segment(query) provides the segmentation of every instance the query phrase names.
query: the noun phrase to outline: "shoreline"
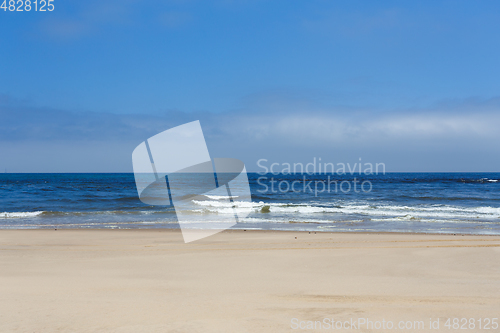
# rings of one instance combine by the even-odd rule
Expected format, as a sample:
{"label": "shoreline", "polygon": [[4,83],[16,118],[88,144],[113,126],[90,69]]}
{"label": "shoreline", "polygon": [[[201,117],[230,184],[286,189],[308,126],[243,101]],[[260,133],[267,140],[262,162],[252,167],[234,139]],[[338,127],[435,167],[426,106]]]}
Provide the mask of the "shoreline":
{"label": "shoreline", "polygon": [[[222,231],[222,233],[255,232],[298,233],[311,234],[315,233],[326,234],[348,234],[371,235],[418,235],[441,236],[457,236],[480,237],[500,237],[500,234],[484,234],[462,233],[447,233],[425,232],[417,232],[413,231],[405,232],[397,231],[393,232],[389,231],[336,231],[326,230],[328,231],[316,230],[311,231],[301,230],[257,229],[251,228],[247,229],[241,228],[236,229],[227,229]],[[157,231],[166,232],[180,232],[181,228],[68,228],[62,227],[64,228],[34,228],[14,229],[0,228],[0,233],[11,231],[90,231],[107,231],[111,232],[126,231],[149,231],[153,232]]]}

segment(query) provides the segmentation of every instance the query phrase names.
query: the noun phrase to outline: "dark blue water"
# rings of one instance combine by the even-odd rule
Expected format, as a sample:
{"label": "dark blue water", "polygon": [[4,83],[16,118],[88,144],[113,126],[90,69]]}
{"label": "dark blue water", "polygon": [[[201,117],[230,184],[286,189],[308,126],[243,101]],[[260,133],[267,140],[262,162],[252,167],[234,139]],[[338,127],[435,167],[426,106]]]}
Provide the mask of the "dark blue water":
{"label": "dark blue water", "polygon": [[[235,201],[232,205],[234,209],[252,207],[252,213],[234,228],[330,231],[367,231],[500,234],[500,173],[390,173],[382,175],[329,175],[289,175],[263,175],[251,173],[249,177],[253,203]],[[167,206],[148,206],[138,199],[133,174],[0,174],[0,229],[48,228],[178,228],[174,208]],[[201,220],[213,218],[216,214],[224,214],[229,207],[216,196],[199,203],[199,208],[196,212]]]}

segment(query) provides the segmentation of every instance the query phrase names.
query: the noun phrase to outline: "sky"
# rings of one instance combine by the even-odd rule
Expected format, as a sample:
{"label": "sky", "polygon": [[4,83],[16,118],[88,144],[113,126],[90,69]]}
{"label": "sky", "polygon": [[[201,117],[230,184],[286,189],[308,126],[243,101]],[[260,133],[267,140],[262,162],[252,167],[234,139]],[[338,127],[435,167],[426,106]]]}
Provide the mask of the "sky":
{"label": "sky", "polygon": [[341,163],[369,162],[385,164],[387,171],[412,172],[500,171],[500,3],[496,1],[268,1],[220,0],[216,1],[96,0],[54,0],[54,12],[12,12],[0,9],[0,172],[132,172],[131,153],[137,145],[157,133],[193,120],[200,120],[211,156],[240,158],[250,171],[259,171],[257,161],[264,158],[270,163],[307,163],[318,157],[324,162]]}

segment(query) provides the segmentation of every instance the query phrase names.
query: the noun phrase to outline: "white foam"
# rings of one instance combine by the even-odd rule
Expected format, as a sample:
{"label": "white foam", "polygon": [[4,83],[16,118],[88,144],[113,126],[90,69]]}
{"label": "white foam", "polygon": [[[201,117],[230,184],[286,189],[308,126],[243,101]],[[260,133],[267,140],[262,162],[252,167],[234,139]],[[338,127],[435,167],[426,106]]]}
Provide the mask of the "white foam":
{"label": "white foam", "polygon": [[494,179],[482,178],[478,180],[482,182],[483,181],[494,182],[498,182],[498,180]]}
{"label": "white foam", "polygon": [[404,206],[391,206],[393,205],[371,207],[351,205],[340,208],[339,212],[350,214],[379,215],[400,217],[408,215],[410,213],[415,217],[428,217],[455,218],[459,217],[464,218],[476,218],[480,217],[489,218],[500,218],[500,208],[488,207],[470,207],[442,206],[416,206],[412,207]]}
{"label": "white foam", "polygon": [[414,206],[398,205],[379,205],[357,204],[340,205],[327,207],[310,204],[294,204],[254,202],[234,201],[235,202],[221,201],[211,201],[213,200],[200,201],[192,200],[197,205],[202,206],[207,213],[231,214],[249,208],[253,209],[255,213],[259,213],[264,206],[269,206],[269,213],[282,214],[299,214],[304,215],[327,214],[345,214],[350,215],[355,214],[371,216],[384,216],[396,218],[404,218],[410,215],[412,219],[421,218],[463,218],[467,219],[488,218],[500,218],[500,208],[484,206],[480,207],[466,207],[443,205],[418,205]]}
{"label": "white foam", "polygon": [[42,211],[38,211],[34,212],[4,212],[0,213],[0,218],[18,218],[35,217],[45,212]]}
{"label": "white foam", "polygon": [[256,204],[251,202],[241,201],[236,201],[232,202],[228,201],[219,201],[201,200],[203,201],[196,200],[192,200],[193,203],[200,206],[207,207],[223,207],[221,208],[237,206],[238,207],[253,207],[258,204]]}

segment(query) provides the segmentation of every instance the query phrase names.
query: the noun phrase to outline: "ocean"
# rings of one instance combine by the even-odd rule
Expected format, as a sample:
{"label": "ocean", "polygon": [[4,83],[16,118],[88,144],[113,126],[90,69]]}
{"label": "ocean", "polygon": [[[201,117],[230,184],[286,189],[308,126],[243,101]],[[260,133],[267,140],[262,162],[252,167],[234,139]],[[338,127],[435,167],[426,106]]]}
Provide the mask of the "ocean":
{"label": "ocean", "polygon": [[[500,235],[500,173],[390,173],[375,175],[330,175],[331,188],[324,187],[328,176],[323,174],[266,174],[248,173],[253,202],[240,202],[235,197],[233,203],[222,202],[222,197],[208,196],[203,200],[195,202],[197,209],[192,212],[200,221],[209,220],[219,214],[233,213],[233,209],[247,209],[250,205],[251,213],[236,224],[233,229],[249,229],[351,232],[405,232],[426,233]],[[138,198],[133,174],[6,174],[0,174],[0,229],[91,228],[121,229],[144,228],[179,228],[173,206],[152,206],[142,203]]]}

